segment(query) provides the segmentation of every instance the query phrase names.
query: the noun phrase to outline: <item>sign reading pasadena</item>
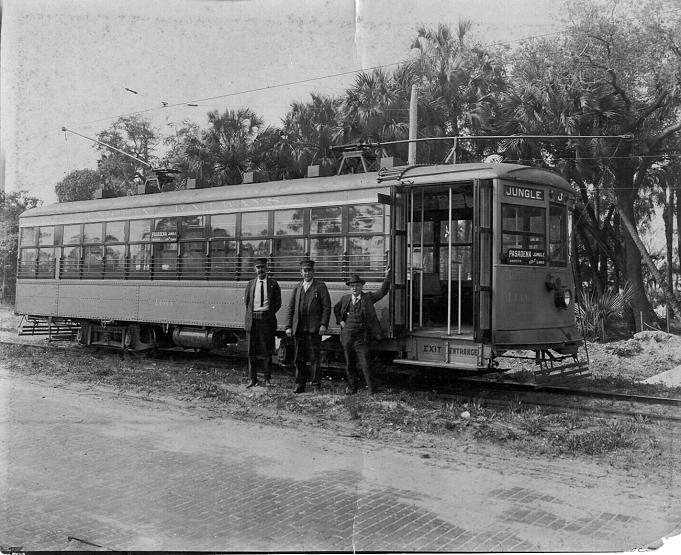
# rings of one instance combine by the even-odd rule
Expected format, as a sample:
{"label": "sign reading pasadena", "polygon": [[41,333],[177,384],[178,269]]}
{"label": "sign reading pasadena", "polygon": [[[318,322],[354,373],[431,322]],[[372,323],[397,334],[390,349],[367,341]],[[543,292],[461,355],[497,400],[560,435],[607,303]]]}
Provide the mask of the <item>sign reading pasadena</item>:
{"label": "sign reading pasadena", "polygon": [[544,250],[517,249],[513,248],[507,250],[505,258],[505,263],[509,264],[524,265],[546,265],[546,254]]}

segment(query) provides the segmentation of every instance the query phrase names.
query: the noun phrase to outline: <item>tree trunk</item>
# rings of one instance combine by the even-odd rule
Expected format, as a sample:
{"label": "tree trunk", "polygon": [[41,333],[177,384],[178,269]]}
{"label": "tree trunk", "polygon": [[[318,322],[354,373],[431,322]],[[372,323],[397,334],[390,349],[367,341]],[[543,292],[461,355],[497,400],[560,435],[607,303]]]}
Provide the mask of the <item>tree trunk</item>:
{"label": "tree trunk", "polygon": [[645,295],[643,287],[641,268],[641,257],[644,260],[655,280],[661,285],[666,301],[677,313],[681,313],[681,302],[675,296],[670,286],[656,267],[649,253],[643,244],[633,223],[633,218],[630,218],[623,207],[617,206],[621,221],[628,233],[628,238],[625,238],[625,243],[632,242],[639,253],[627,252],[627,272],[635,265],[630,263],[630,259],[635,259],[638,264],[639,285],[642,291],[643,301],[637,298],[637,292],[635,283],[629,273],[629,280],[634,288],[634,293],[632,301],[632,307],[639,331],[643,329],[643,324],[652,324],[657,320]]}
{"label": "tree trunk", "polygon": [[[676,212],[677,234],[677,259],[679,267],[681,273],[681,190],[680,186],[675,188],[676,200]],[[677,316],[681,316],[681,314],[677,313]]]}
{"label": "tree trunk", "polygon": [[[666,281],[673,292],[673,241],[674,209],[674,192],[672,187],[668,184],[666,191],[666,200],[663,212],[663,217],[665,232],[666,258]],[[675,311],[672,310],[671,306],[667,305],[667,310],[671,320],[674,316]]]}

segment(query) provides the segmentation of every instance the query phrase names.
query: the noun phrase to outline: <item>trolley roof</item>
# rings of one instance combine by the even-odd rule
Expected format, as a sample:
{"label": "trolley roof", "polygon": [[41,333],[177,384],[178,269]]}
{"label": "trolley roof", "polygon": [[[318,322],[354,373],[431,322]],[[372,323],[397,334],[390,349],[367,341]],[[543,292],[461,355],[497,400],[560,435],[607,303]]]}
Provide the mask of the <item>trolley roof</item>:
{"label": "trolley roof", "polygon": [[327,177],[275,181],[202,189],[183,190],[152,194],[60,203],[30,209],[22,214],[22,218],[67,214],[85,213],[93,211],[112,210],[228,200],[265,198],[274,196],[302,195],[324,192],[335,192],[347,190],[359,190],[386,187],[392,185],[419,186],[431,184],[501,178],[553,186],[573,193],[572,185],[557,174],[547,170],[515,164],[497,163],[467,163],[451,165],[403,166],[377,172],[351,174]]}

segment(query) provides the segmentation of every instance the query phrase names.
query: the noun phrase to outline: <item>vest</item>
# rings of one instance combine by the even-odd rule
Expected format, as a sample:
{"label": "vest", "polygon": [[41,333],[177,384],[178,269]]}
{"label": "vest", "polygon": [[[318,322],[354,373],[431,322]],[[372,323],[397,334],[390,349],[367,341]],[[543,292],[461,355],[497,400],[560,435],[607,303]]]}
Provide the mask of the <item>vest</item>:
{"label": "vest", "polygon": [[354,305],[350,302],[345,320],[345,329],[353,335],[366,331],[364,316],[362,310],[362,301],[358,300]]}

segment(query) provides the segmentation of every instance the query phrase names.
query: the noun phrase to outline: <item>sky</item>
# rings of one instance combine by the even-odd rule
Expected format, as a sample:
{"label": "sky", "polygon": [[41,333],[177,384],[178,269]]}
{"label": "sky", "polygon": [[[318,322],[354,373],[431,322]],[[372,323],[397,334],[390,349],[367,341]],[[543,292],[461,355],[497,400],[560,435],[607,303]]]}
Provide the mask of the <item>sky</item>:
{"label": "sky", "polygon": [[96,167],[97,154],[92,142],[72,133],[62,133],[62,126],[91,138],[121,116],[138,113],[149,119],[162,136],[170,135],[187,119],[206,127],[208,111],[248,107],[264,118],[267,125],[279,125],[292,101],[307,101],[311,92],[341,95],[352,83],[357,71],[378,66],[392,67],[414,55],[409,46],[418,27],[446,24],[455,29],[461,19],[473,20],[475,36],[484,42],[510,41],[563,30],[561,0],[55,0],[3,0],[0,52],[0,136],[2,184],[7,192],[24,190],[48,203],[57,202],[53,186],[73,170]]}

